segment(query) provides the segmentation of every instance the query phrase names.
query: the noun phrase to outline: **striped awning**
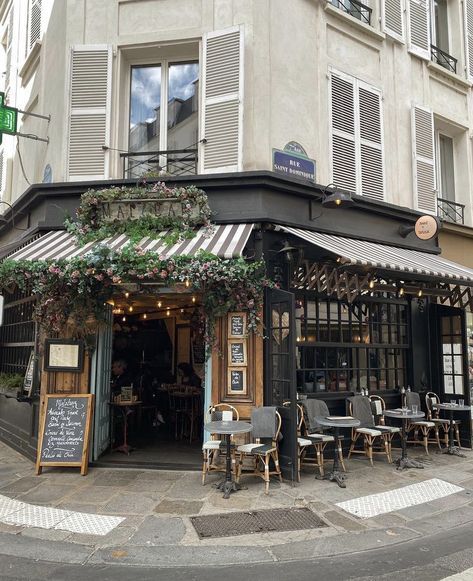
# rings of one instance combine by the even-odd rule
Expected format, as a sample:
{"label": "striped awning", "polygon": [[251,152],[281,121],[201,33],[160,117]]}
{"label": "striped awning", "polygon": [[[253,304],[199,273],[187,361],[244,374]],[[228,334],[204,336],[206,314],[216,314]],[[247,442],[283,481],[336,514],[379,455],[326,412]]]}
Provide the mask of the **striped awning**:
{"label": "striped awning", "polygon": [[[163,239],[144,238],[136,245],[145,251],[155,253],[166,258],[173,256],[187,255],[192,256],[201,250],[214,254],[221,258],[232,258],[241,256],[253,228],[253,224],[227,224],[215,226],[211,232],[203,228],[197,230],[194,237],[169,246],[164,243]],[[129,243],[129,237],[124,234],[117,235],[103,240],[90,242],[82,246],[78,246],[75,237],[66,231],[60,230],[49,232],[14,252],[7,259],[20,260],[57,260],[83,256],[92,251],[99,245],[104,245],[113,250],[119,251]],[[167,233],[163,232],[163,237]]]}
{"label": "striped awning", "polygon": [[343,263],[414,275],[419,275],[433,277],[446,282],[453,282],[473,286],[473,270],[459,264],[428,253],[401,248],[388,246],[375,243],[284,226],[280,226],[281,230],[294,235],[308,242],[326,250],[343,259]]}

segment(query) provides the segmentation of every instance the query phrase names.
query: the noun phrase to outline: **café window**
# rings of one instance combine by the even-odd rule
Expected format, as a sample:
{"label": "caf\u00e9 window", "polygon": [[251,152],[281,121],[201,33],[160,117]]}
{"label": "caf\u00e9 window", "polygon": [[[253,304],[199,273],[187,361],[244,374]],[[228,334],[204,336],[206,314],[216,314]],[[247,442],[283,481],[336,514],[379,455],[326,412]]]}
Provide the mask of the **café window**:
{"label": "caf\u00e9 window", "polygon": [[408,307],[404,301],[367,300],[349,305],[346,301],[324,298],[317,298],[312,293],[297,295],[296,306],[297,363],[297,387],[299,392],[303,394],[333,392],[356,391],[366,387],[371,391],[384,391],[396,389],[407,384],[406,369],[407,354],[409,343],[407,319]]}
{"label": "caf\u00e9 window", "polygon": [[140,156],[128,159],[133,171],[129,171],[129,177],[137,177],[151,171],[160,171],[173,174],[182,173],[195,173],[194,166],[189,160],[191,156],[187,156],[187,166],[181,163],[182,151],[196,148],[198,140],[198,99],[199,63],[194,61],[178,62],[164,61],[153,65],[131,66],[131,73],[129,131],[129,152],[148,152],[151,156]]}

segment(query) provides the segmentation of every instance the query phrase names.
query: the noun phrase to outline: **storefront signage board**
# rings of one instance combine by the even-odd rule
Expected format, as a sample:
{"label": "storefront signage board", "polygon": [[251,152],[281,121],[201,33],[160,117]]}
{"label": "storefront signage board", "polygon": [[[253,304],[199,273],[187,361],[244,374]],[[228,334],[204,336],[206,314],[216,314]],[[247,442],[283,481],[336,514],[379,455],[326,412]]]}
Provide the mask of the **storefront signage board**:
{"label": "storefront signage board", "polygon": [[229,340],[228,344],[228,348],[229,366],[246,366],[247,364],[246,345],[246,341]]}
{"label": "storefront signage board", "polygon": [[246,374],[247,372],[246,368],[230,368],[228,371],[229,394],[235,393],[243,395],[247,393],[247,387]]}
{"label": "storefront signage board", "polygon": [[228,316],[228,338],[241,338],[246,336],[246,313],[230,313]]}
{"label": "storefront signage board", "polygon": [[439,223],[437,218],[433,216],[429,215],[425,215],[418,218],[415,224],[414,229],[416,235],[418,239],[425,240],[429,240],[436,236],[438,232],[439,228]]}
{"label": "storefront signage board", "polygon": [[38,447],[36,465],[36,474],[41,474],[42,466],[62,466],[81,467],[81,475],[86,475],[88,468],[88,455],[91,427],[93,394],[79,394],[67,395],[47,394],[42,402]]}
{"label": "storefront signage board", "polygon": [[166,198],[168,199],[128,199],[102,203],[99,207],[99,219],[106,223],[121,221],[138,220],[148,216],[153,217],[181,217],[185,214],[195,219],[199,219],[199,208],[196,204],[188,207],[189,202],[176,199]]}

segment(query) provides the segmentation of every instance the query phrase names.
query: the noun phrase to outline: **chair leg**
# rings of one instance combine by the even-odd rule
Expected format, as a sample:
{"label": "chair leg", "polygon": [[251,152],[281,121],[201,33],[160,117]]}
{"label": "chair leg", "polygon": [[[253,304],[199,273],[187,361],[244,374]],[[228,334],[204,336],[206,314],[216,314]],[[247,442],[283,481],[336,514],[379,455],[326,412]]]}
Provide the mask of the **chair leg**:
{"label": "chair leg", "polygon": [[348,458],[349,460],[354,449],[356,443],[360,434],[358,433],[354,433],[356,434],[352,435],[352,439],[350,447],[348,454]]}
{"label": "chair leg", "polygon": [[428,446],[428,434],[429,430],[427,429],[423,430],[422,429],[423,441],[423,445],[425,449],[427,455],[429,455]]}
{"label": "chair leg", "polygon": [[317,461],[317,465],[319,469],[319,473],[323,478],[324,474],[324,462],[323,449],[315,444],[316,455]]}
{"label": "chair leg", "polygon": [[455,432],[458,448],[461,449],[461,443],[460,439],[459,428],[458,424],[455,424]]}
{"label": "chair leg", "polygon": [[370,463],[372,467],[374,466],[373,461],[373,443],[372,439],[368,437],[365,441],[367,446],[367,454],[370,461]]}
{"label": "chair leg", "polygon": [[384,444],[385,452],[387,457],[388,463],[392,463],[391,458],[390,460],[389,445],[388,437],[386,435],[384,438]]}
{"label": "chair leg", "polygon": [[265,455],[264,462],[264,472],[265,490],[265,494],[269,494],[269,459],[268,455]]}
{"label": "chair leg", "polygon": [[208,464],[208,460],[207,451],[204,451],[203,456],[203,466],[202,481],[202,485],[205,485],[206,476],[208,468],[207,469]]}
{"label": "chair leg", "polygon": [[273,461],[274,462],[276,471],[279,477],[280,482],[282,483],[282,475],[279,464],[279,460],[277,451],[272,453]]}

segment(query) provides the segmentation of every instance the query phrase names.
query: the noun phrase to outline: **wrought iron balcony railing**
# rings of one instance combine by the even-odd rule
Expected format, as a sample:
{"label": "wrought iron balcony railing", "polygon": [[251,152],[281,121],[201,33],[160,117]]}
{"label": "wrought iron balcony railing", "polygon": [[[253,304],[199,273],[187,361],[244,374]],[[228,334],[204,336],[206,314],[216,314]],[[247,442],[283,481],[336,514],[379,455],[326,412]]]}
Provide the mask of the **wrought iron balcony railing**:
{"label": "wrought iron balcony railing", "polygon": [[196,175],[197,173],[198,149],[180,149],[157,151],[132,152],[120,153],[123,163],[123,177],[137,179],[146,176],[154,177],[167,176]]}
{"label": "wrought iron balcony railing", "polygon": [[345,12],[350,15],[364,23],[370,25],[371,23],[371,19],[372,9],[357,0],[332,0],[332,4]]}
{"label": "wrought iron balcony railing", "polygon": [[432,61],[438,64],[451,72],[456,73],[457,63],[457,59],[456,59],[444,51],[437,47],[431,44],[431,55]]}
{"label": "wrought iron balcony railing", "polygon": [[438,198],[438,216],[443,220],[459,224],[464,224],[464,213],[465,205],[450,201],[442,198]]}

